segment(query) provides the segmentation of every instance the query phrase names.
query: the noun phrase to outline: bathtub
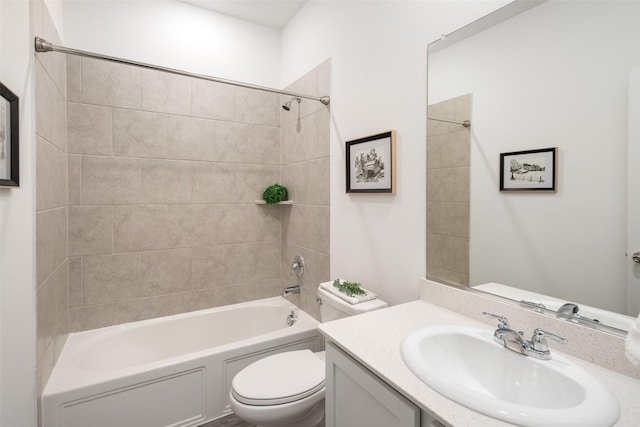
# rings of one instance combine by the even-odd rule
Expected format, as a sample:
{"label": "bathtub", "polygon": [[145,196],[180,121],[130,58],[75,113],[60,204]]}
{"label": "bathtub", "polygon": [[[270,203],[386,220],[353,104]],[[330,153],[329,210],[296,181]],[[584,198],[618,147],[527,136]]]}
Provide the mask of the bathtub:
{"label": "bathtub", "polygon": [[[41,403],[42,427],[124,427],[197,426],[230,413],[228,395],[232,378],[240,370],[254,361],[271,354],[299,349],[322,350],[323,342],[317,331],[317,321],[307,314],[281,297],[260,300],[70,334],[42,394]],[[287,326],[287,317],[293,310],[298,320],[291,326]]]}

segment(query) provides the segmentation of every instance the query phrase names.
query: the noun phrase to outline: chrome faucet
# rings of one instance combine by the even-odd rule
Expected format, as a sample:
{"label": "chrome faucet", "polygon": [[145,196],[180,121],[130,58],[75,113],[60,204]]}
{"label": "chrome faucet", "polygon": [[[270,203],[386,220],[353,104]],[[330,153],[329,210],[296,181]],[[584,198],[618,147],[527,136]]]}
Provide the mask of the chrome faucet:
{"label": "chrome faucet", "polygon": [[572,303],[566,303],[558,308],[556,317],[564,319],[576,323],[596,324],[600,324],[600,320],[586,317],[579,314],[579,305]]}
{"label": "chrome faucet", "polygon": [[285,288],[284,291],[284,296],[286,296],[292,294],[299,294],[300,292],[300,286],[298,285],[293,285],[295,286],[290,286]]}
{"label": "chrome faucet", "polygon": [[557,312],[566,315],[576,315],[579,311],[579,306],[573,303],[565,303],[559,308],[558,308]]}
{"label": "chrome faucet", "polygon": [[481,313],[486,317],[494,318],[498,320],[498,327],[494,333],[494,341],[502,345],[506,348],[517,353],[543,360],[547,360],[551,359],[550,351],[547,343],[546,338],[550,338],[561,344],[566,344],[568,340],[552,333],[547,332],[540,328],[536,328],[533,333],[530,342],[522,338],[524,332],[518,332],[510,328],[506,317],[486,312]]}

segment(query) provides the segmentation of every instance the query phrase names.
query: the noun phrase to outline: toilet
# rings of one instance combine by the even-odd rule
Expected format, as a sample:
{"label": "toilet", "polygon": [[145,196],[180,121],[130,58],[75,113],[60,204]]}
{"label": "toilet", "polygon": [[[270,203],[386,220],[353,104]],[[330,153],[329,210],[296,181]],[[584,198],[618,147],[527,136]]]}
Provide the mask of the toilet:
{"label": "toilet", "polygon": [[[281,353],[266,357],[251,364],[236,374],[233,379],[230,394],[230,405],[236,416],[259,427],[315,427],[324,426],[325,373],[324,351],[314,353],[309,350],[300,350]],[[321,321],[325,322],[380,309],[387,307],[387,303],[377,298],[352,305],[318,286],[318,296],[320,305]]]}

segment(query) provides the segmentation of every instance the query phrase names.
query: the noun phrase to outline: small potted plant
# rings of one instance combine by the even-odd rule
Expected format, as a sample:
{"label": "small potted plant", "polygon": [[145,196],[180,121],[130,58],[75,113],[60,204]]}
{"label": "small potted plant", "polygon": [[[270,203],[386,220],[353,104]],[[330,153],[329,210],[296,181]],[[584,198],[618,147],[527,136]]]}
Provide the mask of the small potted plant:
{"label": "small potted plant", "polygon": [[287,188],[278,184],[275,184],[268,187],[263,193],[263,200],[268,204],[273,204],[288,200],[288,193]]}

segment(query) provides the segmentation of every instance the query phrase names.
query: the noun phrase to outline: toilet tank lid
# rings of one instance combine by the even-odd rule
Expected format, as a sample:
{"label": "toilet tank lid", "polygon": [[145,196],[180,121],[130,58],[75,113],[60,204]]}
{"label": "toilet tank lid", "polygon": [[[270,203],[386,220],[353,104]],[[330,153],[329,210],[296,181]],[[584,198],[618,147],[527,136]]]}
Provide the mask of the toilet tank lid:
{"label": "toilet tank lid", "polygon": [[362,302],[357,304],[351,304],[328,292],[320,287],[318,287],[318,294],[323,303],[326,303],[347,314],[354,315],[385,308],[389,304],[379,298]]}
{"label": "toilet tank lid", "polygon": [[266,357],[251,364],[235,375],[232,381],[232,392],[235,398],[243,403],[254,405],[272,405],[286,403],[303,398],[316,392],[324,387],[325,379],[325,363],[317,356],[309,350],[300,350],[281,353]]}

